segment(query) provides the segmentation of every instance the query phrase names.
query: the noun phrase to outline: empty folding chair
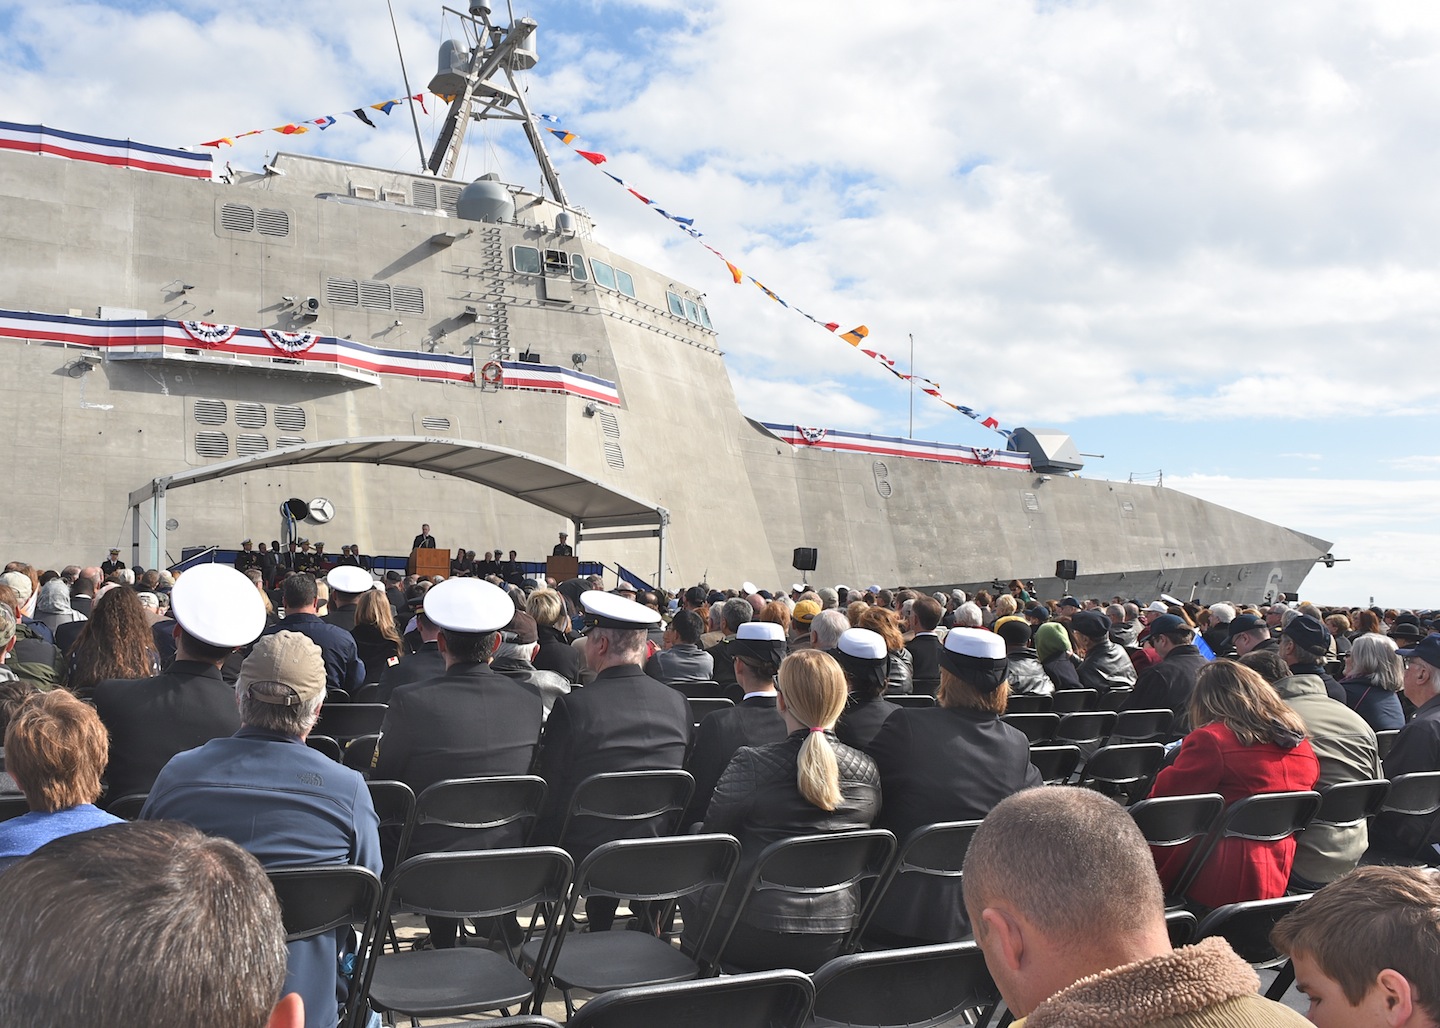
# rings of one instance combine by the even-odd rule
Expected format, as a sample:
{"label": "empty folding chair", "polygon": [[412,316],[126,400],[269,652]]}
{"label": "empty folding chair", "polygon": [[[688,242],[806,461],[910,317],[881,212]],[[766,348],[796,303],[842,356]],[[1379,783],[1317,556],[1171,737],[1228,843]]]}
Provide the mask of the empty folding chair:
{"label": "empty folding chair", "polygon": [[1079,745],[1084,753],[1098,748],[1101,742],[1108,736],[1118,716],[1113,712],[1105,711],[1084,711],[1065,714],[1060,717],[1053,736],[1053,741],[1062,744]]}
{"label": "empty folding chair", "polygon": [[[1377,818],[1389,823],[1392,835],[1416,840],[1397,853],[1384,846],[1372,845],[1372,852],[1367,854],[1367,861],[1377,855],[1386,862],[1432,863],[1437,859],[1433,848],[1436,818],[1440,816],[1440,770],[1399,775],[1392,780]],[[1401,823],[1398,818],[1407,819]]]}
{"label": "empty folding chair", "polygon": [[1030,750],[1030,760],[1040,773],[1046,784],[1064,784],[1068,782],[1079,766],[1082,756],[1080,747],[1072,745],[1031,745]]}
{"label": "empty folding chair", "polygon": [[955,943],[842,956],[825,964],[813,976],[815,991],[813,1024],[817,1026],[865,1026],[869,1028],[924,1028],[953,1022],[963,1015],[985,1025],[1001,996],[987,969],[983,953],[974,942]]}
{"label": "empty folding chair", "polygon": [[1121,686],[1112,688],[1101,693],[1097,709],[1103,710],[1118,711],[1130,697],[1133,692],[1133,687]]}
{"label": "empty folding chair", "polygon": [[563,992],[568,1016],[574,1016],[573,991],[577,989],[596,994],[635,986],[683,981],[701,976],[701,966],[666,939],[647,932],[576,933],[575,912],[581,898],[602,895],[626,902],[668,903],[704,890],[712,894],[707,924],[695,928],[702,948],[740,859],[740,843],[730,835],[710,834],[650,839],[622,840],[606,843],[592,852],[577,871],[561,930],[555,934],[548,954],[536,942],[524,946],[525,959],[540,966],[538,1001],[542,1001],[549,981]]}
{"label": "empty folding chair", "polygon": [[1157,742],[1169,742],[1174,716],[1174,712],[1167,708],[1121,710],[1107,740],[1107,744],[1124,743]]}
{"label": "empty folding chair", "polygon": [[1270,934],[1277,921],[1311,897],[1305,894],[1224,905],[1213,910],[1200,921],[1194,935],[1195,942],[1215,935],[1225,938],[1238,955],[1258,971],[1277,970],[1277,976],[1265,993],[1268,998],[1279,1001],[1293,982],[1294,974],[1289,959],[1270,944]]}
{"label": "empty folding chair", "polygon": [[[365,961],[373,940],[381,891],[381,881],[367,868],[355,866],[324,866],[275,869],[267,870],[267,876],[276,892],[288,943],[310,938],[329,932],[359,927],[352,982],[363,982]],[[353,990],[341,1023],[346,1028],[357,1028],[364,1023],[365,1005]]]}
{"label": "empty folding chair", "polygon": [[307,746],[320,752],[338,763],[343,762],[343,751],[338,741],[328,736],[311,733],[305,740]]}
{"label": "empty folding chair", "polygon": [[1095,752],[1086,763],[1080,774],[1080,785],[1103,793],[1127,805],[1144,796],[1165,758],[1165,747],[1159,743],[1130,743],[1104,746]]}
{"label": "empty folding chair", "polygon": [[923,693],[916,693],[912,694],[895,694],[887,695],[883,698],[896,705],[903,707],[916,707],[921,708],[932,707],[936,705],[936,697]]}
{"label": "empty folding chair", "polygon": [[1052,710],[1057,713],[1062,714],[1085,711],[1092,711],[1097,709],[1099,694],[1097,690],[1091,689],[1067,689],[1056,691],[1052,697]]}
{"label": "empty folding chair", "polygon": [[665,1026],[669,1028],[736,1028],[740,1026],[764,1026],[768,1028],[803,1028],[810,1020],[814,991],[810,978],[791,969],[633,988],[607,993],[586,1003],[568,1023],[568,1028],[635,1028],[640,1025]]}
{"label": "empty folding chair", "polygon": [[[534,906],[544,913],[545,932],[540,947],[548,948],[568,892],[573,866],[567,853],[555,847],[431,853],[409,858],[391,873],[379,908],[385,915],[406,912],[451,919],[503,917]],[[375,947],[359,994],[393,1023],[394,1013],[418,1017],[436,1017],[514,1007],[527,1008],[535,992],[539,971],[527,976],[507,940],[504,954],[476,946],[384,954]]]}
{"label": "empty folding chair", "polygon": [[878,895],[864,939],[865,948],[881,949],[927,945],[960,941],[971,933],[963,906],[961,888],[963,861],[980,820],[935,823],[915,828],[900,845],[897,855],[885,876],[874,885]]}
{"label": "empty folding chair", "polygon": [[1022,732],[1032,744],[1044,744],[1053,740],[1055,731],[1060,721],[1060,715],[1053,713],[1008,713],[1002,716],[1003,721]]}

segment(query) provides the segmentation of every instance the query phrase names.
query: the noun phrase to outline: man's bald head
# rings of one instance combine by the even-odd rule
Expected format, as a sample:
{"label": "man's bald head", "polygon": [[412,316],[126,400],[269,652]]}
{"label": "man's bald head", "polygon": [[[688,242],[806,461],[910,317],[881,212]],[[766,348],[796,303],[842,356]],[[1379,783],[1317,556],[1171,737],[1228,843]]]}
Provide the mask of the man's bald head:
{"label": "man's bald head", "polygon": [[1151,931],[1164,922],[1164,897],[1151,852],[1137,825],[1122,806],[1101,794],[1082,788],[1043,787],[1011,795],[993,809],[976,832],[966,856],[963,875],[965,904],[978,931],[982,909],[1002,901],[1053,940],[1091,947],[1102,936]]}

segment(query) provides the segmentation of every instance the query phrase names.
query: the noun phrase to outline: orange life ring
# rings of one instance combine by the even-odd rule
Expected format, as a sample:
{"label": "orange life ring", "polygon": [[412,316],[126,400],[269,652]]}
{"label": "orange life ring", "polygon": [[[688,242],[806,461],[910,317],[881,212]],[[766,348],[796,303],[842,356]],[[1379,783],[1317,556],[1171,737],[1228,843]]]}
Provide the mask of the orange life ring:
{"label": "orange life ring", "polygon": [[504,373],[502,365],[496,361],[490,361],[482,366],[481,373],[482,380],[486,383],[492,385],[501,385]]}

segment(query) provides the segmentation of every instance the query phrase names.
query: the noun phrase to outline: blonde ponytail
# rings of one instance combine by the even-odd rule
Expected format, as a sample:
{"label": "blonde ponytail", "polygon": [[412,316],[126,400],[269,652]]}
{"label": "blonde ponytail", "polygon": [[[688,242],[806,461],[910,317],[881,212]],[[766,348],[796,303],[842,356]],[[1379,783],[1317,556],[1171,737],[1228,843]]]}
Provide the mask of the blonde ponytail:
{"label": "blonde ponytail", "polygon": [[802,650],[787,657],[780,667],[778,687],[792,716],[810,728],[797,758],[797,789],[810,804],[827,811],[833,811],[841,801],[837,758],[833,744],[827,733],[838,719],[844,708],[847,692],[844,675],[836,661],[826,653],[816,650]]}

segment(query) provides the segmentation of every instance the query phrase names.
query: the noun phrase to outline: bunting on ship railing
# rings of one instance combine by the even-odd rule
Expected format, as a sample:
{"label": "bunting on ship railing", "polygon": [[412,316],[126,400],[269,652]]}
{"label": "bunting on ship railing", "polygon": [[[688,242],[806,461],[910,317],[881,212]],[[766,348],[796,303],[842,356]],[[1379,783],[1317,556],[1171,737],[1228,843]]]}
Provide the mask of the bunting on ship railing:
{"label": "bunting on ship railing", "polygon": [[[616,174],[602,168],[601,173],[704,247],[725,264],[735,285],[747,279],[768,298],[832,333],[837,333],[840,326],[837,322],[821,320],[789,302],[759,280],[745,273],[719,250],[704,240],[702,232],[695,228],[693,218],[671,213]],[[879,364],[897,378],[918,385],[923,392],[956,411],[1003,435],[1009,435],[996,418],[979,414],[973,408],[953,402],[945,398],[938,383],[925,377],[899,371],[895,361],[879,351],[861,348],[860,344],[869,334],[868,327],[861,325],[844,333],[839,333],[839,337]],[[537,118],[553,124],[541,127],[585,160],[598,168],[608,160],[605,154],[581,149],[574,144],[580,135],[559,126],[559,118],[548,114],[538,114]]]}
{"label": "bunting on ship railing", "polygon": [[367,112],[373,110],[389,115],[394,108],[410,100],[419,102],[423,111],[428,113],[422,92],[411,96],[387,100],[348,110],[265,129],[257,129],[219,138],[198,144],[205,147],[219,148],[223,146],[234,146],[236,140],[272,131],[288,135],[307,134],[313,128],[323,131],[336,124],[339,117],[351,117],[373,129],[378,127]]}

